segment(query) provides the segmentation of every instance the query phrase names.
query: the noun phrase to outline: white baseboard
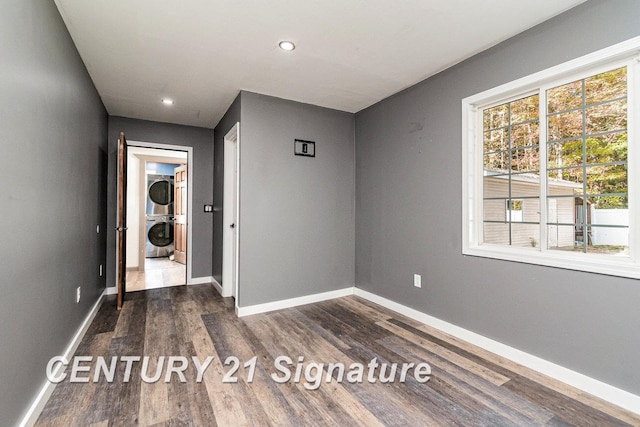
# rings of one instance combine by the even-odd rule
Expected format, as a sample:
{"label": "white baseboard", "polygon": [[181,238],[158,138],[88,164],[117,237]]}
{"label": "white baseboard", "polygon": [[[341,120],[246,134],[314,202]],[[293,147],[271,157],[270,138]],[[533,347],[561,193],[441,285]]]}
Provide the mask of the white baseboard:
{"label": "white baseboard", "polygon": [[115,287],[109,287],[105,288],[104,295],[117,295],[118,291],[117,292],[117,287],[113,286]]}
{"label": "white baseboard", "polygon": [[221,284],[213,277],[211,277],[211,283],[220,295],[222,295],[223,292]]}
{"label": "white baseboard", "polygon": [[236,313],[238,317],[241,317],[261,313],[308,304],[342,297],[354,294],[354,287],[349,287],[347,288],[321,293],[272,302],[244,307],[236,307]]}
{"label": "white baseboard", "polygon": [[369,292],[358,288],[354,288],[354,294],[375,303],[430,326],[529,368],[605,400],[632,412],[640,414],[640,396],[633,394],[551,362],[488,338],[468,330]]}
{"label": "white baseboard", "polygon": [[213,283],[215,279],[211,276],[205,276],[203,277],[196,277],[190,278],[192,279],[187,282],[187,285],[191,285],[206,284]]}
{"label": "white baseboard", "polygon": [[[55,388],[56,384],[50,382],[46,380],[42,387],[29,408],[19,425],[21,427],[32,427],[36,422],[48,400],[51,396]],[[106,288],[91,309],[78,329],[61,356],[65,357],[68,361],[71,359],[96,315],[109,289],[116,289],[114,288]],[[53,374],[57,377],[65,368],[62,364],[58,364]]]}

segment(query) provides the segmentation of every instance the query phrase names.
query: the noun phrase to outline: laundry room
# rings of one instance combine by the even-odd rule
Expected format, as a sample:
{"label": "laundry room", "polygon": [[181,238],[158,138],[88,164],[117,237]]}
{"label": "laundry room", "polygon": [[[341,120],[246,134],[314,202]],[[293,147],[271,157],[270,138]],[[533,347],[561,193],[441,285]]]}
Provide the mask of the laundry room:
{"label": "laundry room", "polygon": [[186,219],[187,195],[186,178],[187,152],[134,147],[130,147],[127,157],[127,226],[129,231],[126,244],[127,280],[127,292],[154,288],[181,285],[186,283]]}

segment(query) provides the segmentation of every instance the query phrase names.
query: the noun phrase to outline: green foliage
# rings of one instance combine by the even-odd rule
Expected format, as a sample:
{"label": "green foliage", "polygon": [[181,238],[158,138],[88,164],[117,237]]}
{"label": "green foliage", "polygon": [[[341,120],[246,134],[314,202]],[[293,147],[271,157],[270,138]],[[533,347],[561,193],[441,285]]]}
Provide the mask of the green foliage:
{"label": "green foliage", "polygon": [[[588,197],[595,208],[627,208],[628,201],[627,153],[628,149],[627,132],[626,68],[624,67],[546,90],[548,122],[547,137],[548,179],[553,180],[569,181],[581,185],[575,189],[575,194],[603,195]],[[484,110],[484,169],[505,173],[509,171],[539,173],[540,144],[539,140],[538,95],[533,95]]]}

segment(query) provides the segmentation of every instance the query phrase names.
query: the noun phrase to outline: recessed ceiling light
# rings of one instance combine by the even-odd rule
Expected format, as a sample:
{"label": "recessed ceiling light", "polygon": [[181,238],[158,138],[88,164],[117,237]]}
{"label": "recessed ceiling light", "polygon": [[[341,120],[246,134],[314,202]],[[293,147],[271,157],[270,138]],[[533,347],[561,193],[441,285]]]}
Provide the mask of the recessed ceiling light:
{"label": "recessed ceiling light", "polygon": [[164,98],[163,100],[162,98],[162,103],[166,105],[173,105],[174,103],[174,101],[170,99],[166,98]]}
{"label": "recessed ceiling light", "polygon": [[279,47],[284,50],[287,51],[291,51],[295,49],[295,46],[293,42],[289,41],[282,41],[279,43]]}

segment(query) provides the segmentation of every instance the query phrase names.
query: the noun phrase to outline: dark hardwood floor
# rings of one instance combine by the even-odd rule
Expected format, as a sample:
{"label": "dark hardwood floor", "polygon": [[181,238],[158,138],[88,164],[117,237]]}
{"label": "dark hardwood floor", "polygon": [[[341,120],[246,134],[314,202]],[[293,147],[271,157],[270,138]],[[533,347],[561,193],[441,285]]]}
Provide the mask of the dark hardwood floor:
{"label": "dark hardwood floor", "polygon": [[[350,297],[237,319],[234,313],[232,300],[221,298],[209,284],[148,290],[128,294],[122,312],[115,311],[115,298],[107,297],[76,352],[76,356],[118,357],[115,381],[109,382],[102,376],[93,383],[95,363],[80,375],[91,380],[86,383],[71,383],[68,377],[58,385],[38,420],[38,426],[150,426],[325,425],[544,426],[640,426],[640,417],[469,344],[357,297]],[[351,363],[369,364],[375,357],[379,363],[428,363],[432,369],[429,381],[420,384],[410,373],[405,382],[369,383],[365,371],[363,383],[325,381],[315,390],[305,389],[305,381],[277,383],[270,375],[283,376],[274,366],[277,356],[288,356],[293,360],[292,375],[299,356],[304,356],[303,369],[310,363],[343,363],[348,373]],[[214,357],[201,382],[196,381],[197,370],[192,362],[184,372],[185,383],[174,374],[168,384],[161,380],[154,383],[142,381],[142,363],[132,363],[130,381],[124,382],[125,366],[121,356],[150,356],[146,374],[153,375],[160,356],[196,356],[201,363],[209,356]],[[236,383],[223,383],[223,377],[232,369],[223,362],[234,355],[240,363]],[[256,356],[254,378],[249,384],[251,359]]]}

